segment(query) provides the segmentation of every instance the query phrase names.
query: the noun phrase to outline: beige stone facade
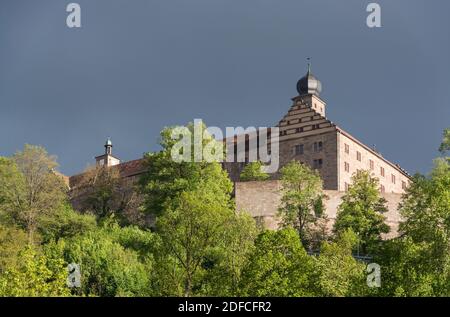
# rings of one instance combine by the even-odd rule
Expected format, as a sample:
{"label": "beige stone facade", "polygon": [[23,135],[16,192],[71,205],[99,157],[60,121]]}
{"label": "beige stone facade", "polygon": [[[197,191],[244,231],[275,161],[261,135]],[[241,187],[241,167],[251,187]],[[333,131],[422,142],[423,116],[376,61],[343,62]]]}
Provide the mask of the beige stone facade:
{"label": "beige stone facade", "polygon": [[409,175],[397,165],[390,162],[383,158],[380,154],[364,145],[339,128],[337,129],[338,155],[338,168],[337,172],[338,178],[338,190],[345,191],[348,185],[351,184],[351,176],[359,170],[369,170],[373,176],[379,179],[380,185],[380,191],[384,193],[403,193],[409,183],[410,179]]}
{"label": "beige stone facade", "polygon": [[[259,224],[269,229],[277,229],[279,224],[278,209],[280,203],[281,195],[280,191],[281,185],[278,180],[260,182],[237,182],[235,185],[235,193],[236,207],[237,211],[250,213],[256,220]],[[386,218],[386,223],[390,226],[391,230],[389,234],[385,235],[385,238],[390,238],[397,235],[398,225],[399,221],[401,220],[397,209],[402,195],[397,193],[383,193],[382,196],[386,199],[388,210],[384,215]],[[324,200],[325,212],[329,220],[328,226],[330,230],[336,218],[338,207],[345,192],[333,190],[325,190],[324,192],[327,198]]]}

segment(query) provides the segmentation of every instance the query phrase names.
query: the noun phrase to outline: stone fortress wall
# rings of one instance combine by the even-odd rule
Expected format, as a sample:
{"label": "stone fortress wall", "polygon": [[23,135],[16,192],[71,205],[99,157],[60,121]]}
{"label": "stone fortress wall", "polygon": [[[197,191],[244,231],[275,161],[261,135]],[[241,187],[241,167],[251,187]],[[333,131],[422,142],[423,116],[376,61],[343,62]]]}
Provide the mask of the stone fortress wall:
{"label": "stone fortress wall", "polygon": [[[237,211],[250,213],[256,219],[257,223],[262,225],[268,229],[277,229],[279,225],[279,219],[277,215],[281,197],[280,189],[282,184],[277,180],[270,180],[268,181],[262,181],[240,182],[235,183],[235,198]],[[380,195],[387,200],[388,211],[384,215],[386,218],[386,223],[391,227],[391,231],[383,238],[392,238],[397,235],[398,225],[401,219],[398,212],[398,206],[401,200],[402,194],[394,193],[384,193]],[[345,192],[333,190],[323,190],[327,198],[324,202],[325,208],[325,212],[329,220],[329,229],[333,225],[341,199]]]}

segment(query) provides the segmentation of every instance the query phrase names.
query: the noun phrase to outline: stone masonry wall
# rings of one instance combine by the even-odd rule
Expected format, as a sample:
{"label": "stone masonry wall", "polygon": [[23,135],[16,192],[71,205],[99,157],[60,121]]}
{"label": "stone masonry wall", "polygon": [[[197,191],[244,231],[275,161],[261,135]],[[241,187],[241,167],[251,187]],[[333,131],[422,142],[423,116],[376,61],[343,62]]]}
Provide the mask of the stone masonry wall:
{"label": "stone masonry wall", "polygon": [[[239,182],[235,184],[235,192],[236,206],[238,211],[250,213],[259,223],[264,225],[267,229],[277,229],[280,220],[277,216],[277,212],[281,197],[280,193],[281,183],[275,180],[261,182]],[[391,232],[384,237],[391,238],[396,236],[400,219],[397,209],[401,199],[401,194],[385,193],[381,195],[387,200],[388,212],[384,214],[386,218],[386,222],[391,228]],[[337,214],[337,209],[345,192],[332,190],[324,190],[329,199],[324,201],[326,213],[330,220],[329,225],[331,229]]]}

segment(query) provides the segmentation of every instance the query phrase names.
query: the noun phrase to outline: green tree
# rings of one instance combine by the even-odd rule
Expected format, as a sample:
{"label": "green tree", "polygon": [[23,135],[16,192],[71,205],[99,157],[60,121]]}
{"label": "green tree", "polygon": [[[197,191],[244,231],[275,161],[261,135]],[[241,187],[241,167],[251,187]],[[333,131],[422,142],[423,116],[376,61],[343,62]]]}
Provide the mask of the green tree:
{"label": "green tree", "polygon": [[[204,159],[197,161],[194,160],[194,144],[199,141],[194,140],[194,125],[190,123],[187,127],[191,134],[191,160],[178,162],[172,159],[172,152],[176,150],[176,145],[180,140],[172,138],[172,135],[177,128],[165,128],[161,133],[161,138],[160,143],[162,147],[162,151],[155,153],[147,153],[145,156],[146,173],[140,179],[141,191],[144,197],[144,201],[143,206],[145,211],[151,214],[160,215],[170,208],[174,209],[173,204],[180,200],[175,199],[183,192],[192,191],[204,185],[206,181],[210,189],[216,196],[220,200],[229,200],[229,196],[232,190],[232,184],[228,177],[227,172],[223,170],[218,162],[209,162]],[[206,128],[203,124],[199,129],[204,136],[199,147],[204,150],[207,147],[212,148],[221,145],[205,132]]]}
{"label": "green tree", "polygon": [[75,263],[80,265],[81,275],[81,290],[74,289],[75,294],[79,295],[108,297],[115,296],[145,296],[152,295],[152,291],[150,287],[150,280],[152,269],[152,260],[151,256],[141,256],[141,254],[133,249],[124,247],[119,241],[117,228],[112,231],[107,227],[65,240],[61,239],[58,243],[58,247],[61,251],[67,263]]}
{"label": "green tree", "polygon": [[137,188],[121,176],[120,171],[116,166],[102,166],[99,165],[87,168],[85,172],[78,177],[76,184],[70,191],[70,199],[75,208],[84,213],[91,213],[96,216],[99,221],[107,218],[113,216],[124,226],[133,224],[145,226],[144,216],[139,207],[141,200],[137,192]]}
{"label": "green tree", "polygon": [[352,176],[352,184],[349,188],[348,192],[342,197],[342,201],[338,208],[338,212],[334,226],[334,232],[338,235],[350,228],[360,237],[360,243],[361,251],[366,254],[378,246],[382,240],[382,233],[389,233],[389,227],[385,222],[385,218],[382,214],[387,211],[386,200],[380,196],[378,188],[379,186],[378,179],[372,177],[368,171],[359,171]]}
{"label": "green tree", "polygon": [[435,160],[435,166],[429,178],[417,174],[406,191],[399,208],[400,213],[405,220],[400,224],[399,229],[400,233],[411,237],[416,242],[424,241],[429,242],[441,241],[445,243],[449,242],[450,232],[450,164],[442,159]]}
{"label": "green tree", "polygon": [[251,162],[245,166],[240,175],[240,180],[243,181],[263,181],[267,180],[270,176],[265,172],[262,170],[263,166],[263,164],[259,161],[255,161],[257,162]]}
{"label": "green tree", "polygon": [[450,293],[450,233],[450,164],[445,159],[436,159],[435,166],[429,177],[416,175],[407,190],[401,202],[399,211],[404,220],[399,226],[399,233],[401,237],[387,246],[383,251],[381,257],[389,271],[392,283],[384,291],[394,295],[412,296],[425,295],[446,296]]}
{"label": "green tree", "polygon": [[336,242],[324,242],[321,248],[320,253],[316,260],[315,273],[317,278],[315,284],[317,288],[317,292],[322,296],[342,297],[345,296],[361,296],[367,293],[366,276],[364,271],[366,267],[363,263],[355,259],[352,255],[352,250],[358,242],[358,237],[349,229],[341,233]]}
{"label": "green tree", "polygon": [[15,297],[37,297],[60,296],[70,296],[69,288],[66,286],[67,278],[67,270],[63,259],[48,257],[35,251],[32,247],[27,247],[19,254],[19,265],[16,265],[7,270],[4,274],[0,275],[0,296]]}
{"label": "green tree", "polygon": [[254,249],[254,241],[258,232],[255,221],[247,212],[233,214],[225,224],[224,233],[221,243],[216,247],[209,250],[202,265],[205,269],[205,273],[202,282],[202,287],[201,294],[208,296],[238,296],[240,293],[239,286],[242,276],[242,271]]}
{"label": "green tree", "polygon": [[64,204],[50,214],[45,214],[40,217],[39,226],[39,232],[42,238],[42,242],[46,243],[52,240],[58,241],[61,238],[68,238],[83,234],[96,229],[97,225],[95,217],[89,214],[81,214],[73,210],[69,203]]}
{"label": "green tree", "polygon": [[403,220],[399,226],[399,237],[390,241],[385,242],[382,249],[377,255],[376,261],[382,265],[383,279],[383,285],[380,294],[384,296],[448,296],[450,292],[450,213],[450,165],[448,160],[440,158],[435,161],[435,165],[429,176],[415,175],[402,198],[399,210]]}
{"label": "green tree", "polygon": [[28,243],[27,235],[23,230],[16,228],[7,226],[0,224],[0,275],[9,267],[16,267],[20,264],[19,253],[22,249],[23,250]]}
{"label": "green tree", "polygon": [[443,135],[443,139],[441,144],[439,148],[439,151],[443,154],[444,154],[449,151],[450,151],[450,128],[448,128],[444,130]]}
{"label": "green tree", "polygon": [[255,242],[255,247],[253,252],[249,257],[249,261],[242,273],[241,288],[241,295],[246,296],[284,296],[293,297],[314,295],[314,288],[311,283],[311,279],[314,268],[313,260],[308,256],[300,241],[298,234],[294,229],[290,228],[277,231],[266,230],[260,233]]}
{"label": "green tree", "polygon": [[0,221],[4,223],[12,223],[12,211],[17,209],[18,202],[16,201],[17,193],[23,193],[25,185],[25,180],[14,161],[12,159],[4,157],[0,157]]}
{"label": "green tree", "polygon": [[306,165],[302,164],[297,161],[292,161],[281,169],[281,182],[282,186],[281,191],[282,195],[281,200],[281,204],[278,210],[281,218],[283,227],[292,227],[296,229],[304,246],[307,247],[311,244],[317,222],[322,219],[324,215],[322,202],[325,197],[322,190],[323,184],[319,173]]}
{"label": "green tree", "polygon": [[180,196],[176,209],[170,210],[164,215],[159,217],[157,223],[157,231],[162,239],[165,252],[174,257],[183,270],[183,295],[188,296],[193,295],[193,290],[196,286],[195,281],[202,272],[202,265],[206,256],[211,249],[216,247],[220,247],[225,231],[227,221],[233,216],[233,212],[230,208],[228,201],[221,201],[213,194],[207,186],[190,192],[183,192]]}
{"label": "green tree", "polygon": [[385,242],[373,261],[381,265],[382,281],[381,287],[378,291],[378,295],[383,296],[399,296],[403,297],[432,296],[444,296],[449,293],[444,291],[439,285],[448,284],[448,279],[440,273],[444,267],[438,268],[443,264],[430,257],[433,251],[432,244],[424,242],[415,243],[411,237],[403,236]]}
{"label": "green tree", "polygon": [[39,227],[40,220],[43,215],[49,215],[60,208],[65,203],[67,198],[66,194],[67,188],[61,176],[55,170],[57,166],[55,157],[49,155],[44,148],[37,146],[29,145],[25,145],[24,150],[16,153],[11,160],[7,159],[2,159],[0,163],[0,184],[2,184],[0,190],[0,210],[2,210],[3,217],[8,219],[19,225],[26,230],[30,243],[34,243],[36,231]]}
{"label": "green tree", "polygon": [[[240,277],[240,273],[247,251],[251,246],[255,230],[254,223],[243,217],[235,214],[234,202],[231,197],[232,184],[219,162],[206,160],[205,158],[189,161],[181,161],[174,159],[174,150],[176,153],[179,140],[172,138],[175,128],[166,128],[161,133],[161,144],[163,148],[161,152],[146,155],[148,173],[143,176],[140,182],[144,196],[144,208],[157,216],[156,231],[159,241],[159,248],[155,255],[156,266],[154,282],[155,287],[164,295],[186,296],[208,294],[230,294],[236,291],[236,286]],[[204,125],[199,127],[189,124],[186,128],[190,147],[182,149],[195,154],[194,144],[199,140],[194,140],[195,129],[199,129],[203,137],[202,143],[197,144],[204,154],[206,150],[223,151],[223,147],[208,134]],[[220,281],[224,286],[221,291],[214,282]],[[220,274],[215,276],[213,272]]]}

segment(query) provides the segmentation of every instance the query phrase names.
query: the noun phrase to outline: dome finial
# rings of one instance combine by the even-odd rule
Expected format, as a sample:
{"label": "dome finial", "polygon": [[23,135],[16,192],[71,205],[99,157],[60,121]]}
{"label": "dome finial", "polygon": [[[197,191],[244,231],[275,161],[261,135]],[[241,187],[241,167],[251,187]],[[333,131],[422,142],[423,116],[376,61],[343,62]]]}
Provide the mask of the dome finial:
{"label": "dome finial", "polygon": [[307,57],[307,62],[308,60],[307,66],[308,64],[308,69],[307,73],[308,75],[311,74],[311,58],[309,57]]}
{"label": "dome finial", "polygon": [[297,82],[297,90],[300,96],[303,95],[308,95],[312,94],[318,96],[319,96],[322,90],[322,86],[320,81],[317,78],[312,75],[311,70],[311,58],[307,56],[308,66],[307,74],[303,77]]}

